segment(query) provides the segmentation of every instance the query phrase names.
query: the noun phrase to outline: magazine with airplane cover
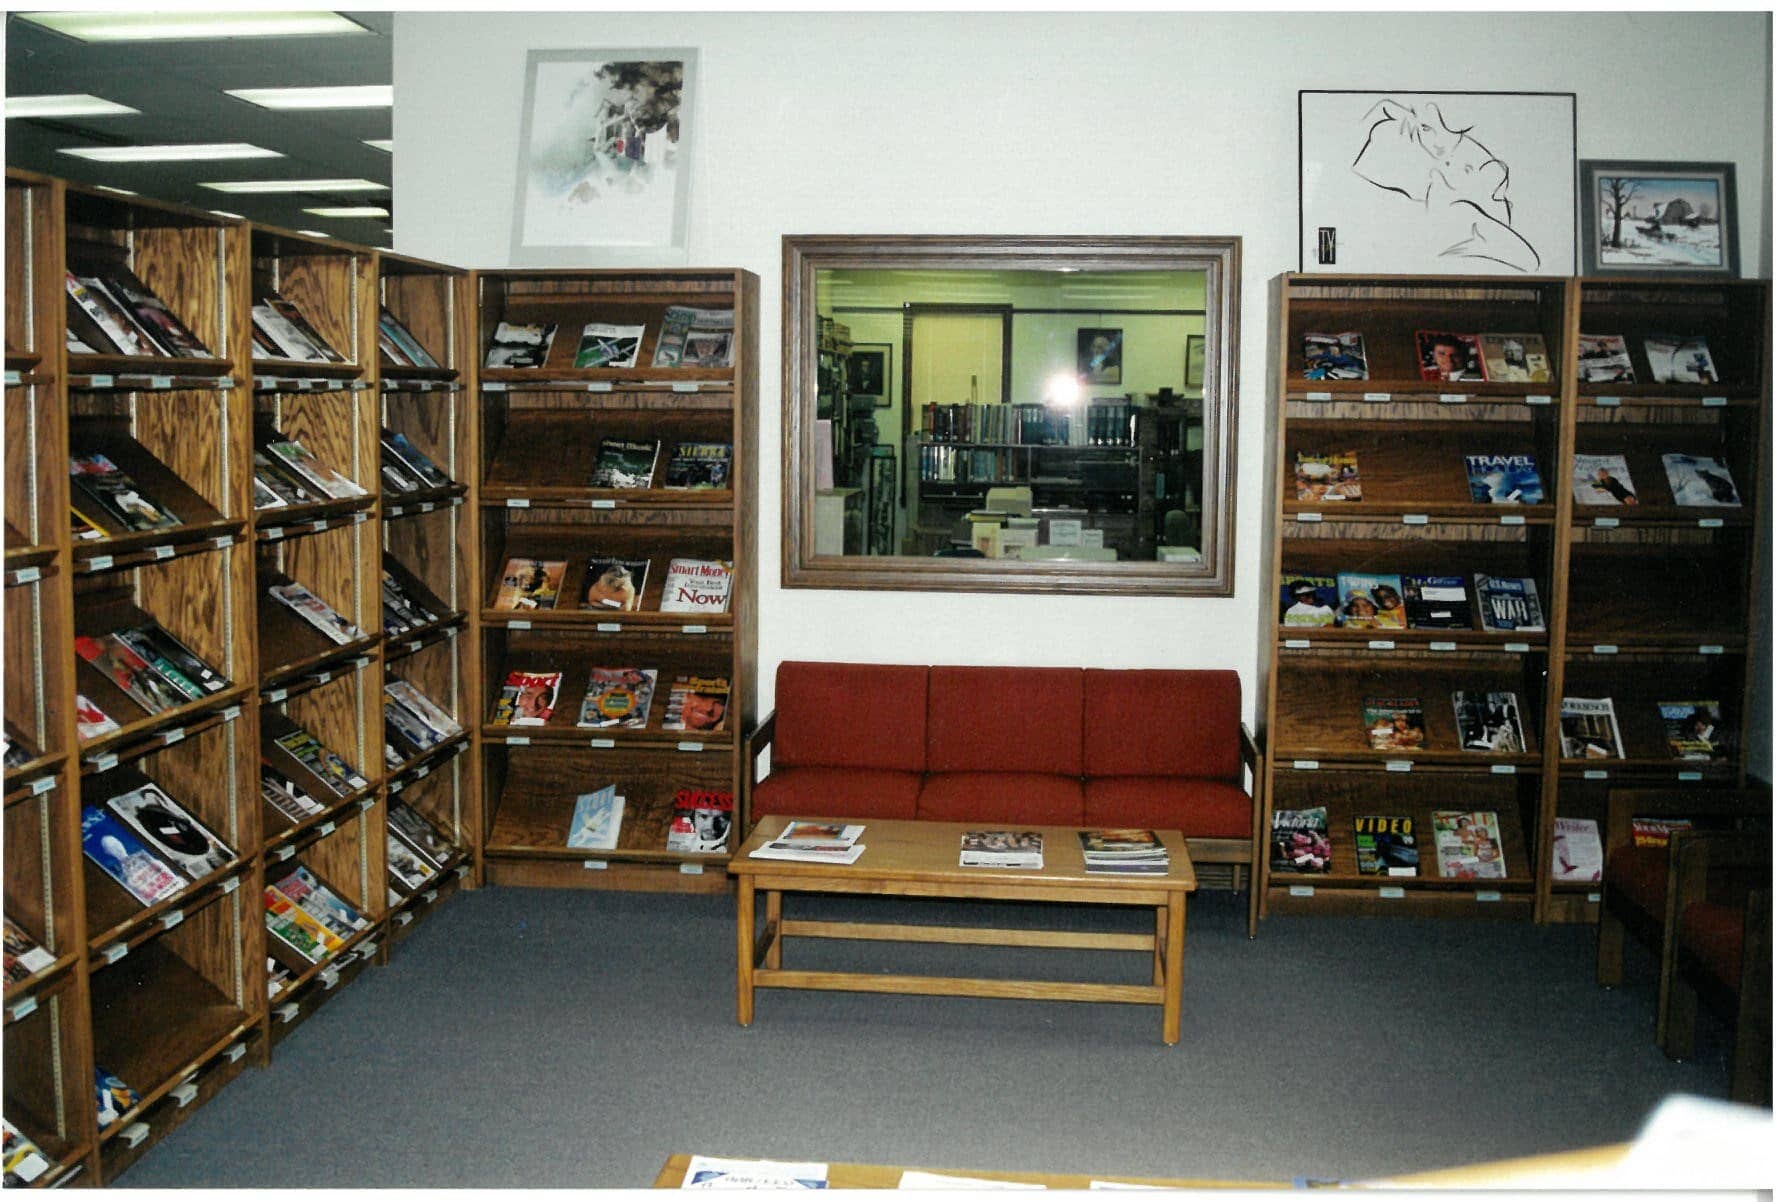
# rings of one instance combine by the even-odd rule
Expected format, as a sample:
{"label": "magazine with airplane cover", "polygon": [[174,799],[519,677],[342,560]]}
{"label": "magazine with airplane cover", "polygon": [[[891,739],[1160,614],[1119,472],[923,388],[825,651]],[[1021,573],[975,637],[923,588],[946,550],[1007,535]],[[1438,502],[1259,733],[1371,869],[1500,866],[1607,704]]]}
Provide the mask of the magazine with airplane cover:
{"label": "magazine with airplane cover", "polygon": [[1483,333],[1478,336],[1485,381],[1497,383],[1547,383],[1553,379],[1543,335],[1532,333]]}
{"label": "magazine with airplane cover", "polygon": [[1738,507],[1742,502],[1728,465],[1722,459],[1677,453],[1667,453],[1661,456],[1675,504],[1682,506]]}
{"label": "magazine with airplane cover", "polygon": [[297,729],[275,737],[274,743],[301,764],[336,796],[344,797],[366,786],[366,780],[340,757],[307,731]]}
{"label": "magazine with airplane cover", "polygon": [[729,309],[703,309],[677,305],[667,307],[652,360],[653,367],[719,368],[731,366],[734,326],[734,311]]}
{"label": "magazine with airplane cover", "polygon": [[1452,699],[1461,749],[1491,754],[1519,754],[1527,751],[1517,695],[1513,692],[1482,692],[1458,690],[1453,692]]}
{"label": "magazine with airplane cover", "polygon": [[275,292],[267,292],[250,310],[253,325],[279,353],[269,357],[314,363],[342,363],[346,361],[313,326],[299,308]]}
{"label": "magazine with airplane cover", "polygon": [[616,848],[624,811],[625,799],[616,795],[616,786],[608,785],[598,790],[577,796],[570,824],[566,846],[573,848],[608,850]]}
{"label": "magazine with airplane cover", "polygon": [[1296,873],[1327,873],[1330,869],[1331,849],[1327,807],[1319,806],[1300,810],[1278,809],[1272,814],[1270,863],[1272,871]]}
{"label": "magazine with airplane cover", "polygon": [[268,885],[296,904],[342,940],[348,939],[368,925],[368,920],[354,907],[317,878],[311,870],[300,864],[286,875]]}
{"label": "magazine with airplane cover", "polygon": [[1308,380],[1368,380],[1368,367],[1362,333],[1355,331],[1346,331],[1334,334],[1306,332],[1302,340],[1304,378]]}
{"label": "magazine with airplane cover", "polygon": [[1281,577],[1279,603],[1280,625],[1284,627],[1323,627],[1335,625],[1337,620],[1338,595],[1336,578],[1320,575],[1284,573]]}
{"label": "magazine with airplane cover", "polygon": [[149,850],[195,881],[225,867],[235,859],[234,853],[212,832],[156,785],[151,782],[109,798],[105,807],[130,827]]}
{"label": "magazine with airplane cover", "polygon": [[1563,757],[1569,759],[1624,759],[1625,755],[1616,717],[1612,698],[1563,697],[1561,705],[1561,736]]}
{"label": "magazine with airplane cover", "polygon": [[430,369],[441,366],[402,321],[386,308],[380,306],[379,315],[380,342],[387,341],[398,354],[391,357],[397,360],[396,365]]}
{"label": "magazine with airplane cover", "polygon": [[1470,629],[1473,624],[1466,579],[1458,576],[1407,575],[1403,577],[1405,607],[1409,627],[1416,629]]}
{"label": "magazine with airplane cover", "polygon": [[166,353],[117,298],[111,295],[101,280],[93,276],[79,277],[69,270],[65,275],[65,285],[69,303],[67,308],[69,329],[78,331],[84,342],[100,353],[112,353],[135,357],[164,357]]}
{"label": "magazine with airplane cover", "polygon": [[1572,480],[1574,500],[1582,506],[1629,506],[1638,504],[1637,493],[1624,456],[1619,454],[1581,454],[1574,454]]}
{"label": "magazine with airplane cover", "polygon": [[427,488],[444,488],[452,483],[451,477],[413,443],[404,433],[384,428],[380,434],[381,448]]}
{"label": "magazine with airplane cover", "polygon": [[526,610],[555,609],[567,567],[566,560],[543,560],[527,557],[511,557],[505,563],[491,608],[497,610]]}
{"label": "magazine with airplane cover", "polygon": [[1381,875],[1395,877],[1415,877],[1418,871],[1419,855],[1412,817],[1396,815],[1364,815],[1355,817],[1353,821],[1358,872],[1363,875]]}
{"label": "magazine with airplane cover", "polygon": [[1554,833],[1552,855],[1552,878],[1557,881],[1575,881],[1596,882],[1601,880],[1604,860],[1601,840],[1597,824],[1594,820],[1556,817],[1554,821]]}
{"label": "magazine with airplane cover", "polygon": [[114,298],[122,302],[137,322],[168,355],[177,358],[213,358],[212,353],[163,301],[139,279],[129,267],[122,263],[114,263],[99,274]]}
{"label": "magazine with airplane cover", "polygon": [[164,505],[147,494],[134,479],[102,453],[70,456],[70,474],[73,484],[97,505],[104,514],[120,524],[126,533],[165,529],[182,525],[181,519]]}
{"label": "magazine with airplane cover", "polygon": [[1344,628],[1371,629],[1404,629],[1407,625],[1407,613],[1402,591],[1403,583],[1399,575],[1351,573],[1345,572],[1337,576],[1337,594],[1340,602],[1339,621]]}
{"label": "magazine with airplane cover", "polygon": [[146,907],[176,895],[185,889],[188,882],[174,869],[145,847],[135,834],[110,812],[98,806],[88,804],[82,807],[82,842],[84,855]]}
{"label": "magazine with airplane cover", "polygon": [[1474,334],[1419,330],[1415,334],[1421,380],[1429,381],[1480,381],[1484,379],[1478,338]]}
{"label": "magazine with airplane cover", "polygon": [[1370,748],[1382,751],[1403,751],[1424,747],[1426,734],[1423,710],[1419,699],[1400,697],[1372,697],[1364,699],[1362,714]]}
{"label": "magazine with airplane cover", "polygon": [[1545,494],[1536,463],[1532,456],[1521,454],[1469,454],[1463,457],[1472,500],[1476,503],[1531,505],[1545,503]]}
{"label": "magazine with airplane cover", "polygon": [[1680,701],[1659,701],[1657,705],[1669,752],[1672,759],[1698,761],[1722,761],[1731,759],[1735,748],[1734,731],[1723,719],[1720,703],[1715,700],[1684,700]]}
{"label": "magazine with airplane cover", "polygon": [[578,608],[632,612],[640,609],[650,565],[650,559],[622,559],[597,553],[589,557],[585,568],[583,589]]}
{"label": "magazine with airplane cover", "polygon": [[1718,383],[1718,377],[1706,340],[1699,336],[1654,336],[1643,339],[1644,349],[1656,384],[1704,385]]}
{"label": "magazine with airplane cover", "polygon": [[266,442],[263,448],[268,455],[285,465],[287,469],[314,487],[324,496],[335,499],[345,499],[367,495],[367,490],[322,461],[314,452],[296,440],[276,440]]}
{"label": "magazine with airplane cover", "polygon": [[642,729],[646,727],[659,670],[630,667],[595,667],[590,670],[588,685],[576,724],[585,728],[611,728]]}
{"label": "magazine with airplane cover", "polygon": [[715,733],[725,730],[731,683],[726,676],[677,675],[670,686],[663,719],[663,730]]}
{"label": "magazine with airplane cover", "polygon": [[727,610],[732,580],[731,561],[694,559],[677,557],[670,560],[667,566],[659,612],[723,614]]}
{"label": "magazine with airplane cover", "polygon": [[422,856],[441,868],[458,853],[454,845],[425,818],[406,802],[396,799],[390,802],[387,817],[388,825],[398,833]]}
{"label": "magazine with airplane cover", "polygon": [[1362,499],[1361,477],[1357,455],[1353,451],[1337,453],[1295,453],[1295,477],[1296,499],[1302,502],[1329,503]]}
{"label": "magazine with airplane cover", "polygon": [[726,850],[734,816],[734,797],[730,791],[695,788],[680,788],[673,796],[673,815],[667,836],[666,849],[670,851],[691,852],[717,852]]}
{"label": "magazine with airplane cover", "polygon": [[1538,633],[1546,629],[1536,581],[1532,578],[1496,577],[1480,573],[1474,575],[1474,591],[1478,601],[1481,630]]}
{"label": "magazine with airplane cover", "polygon": [[365,633],[304,586],[294,583],[268,586],[267,593],[295,613],[337,645],[346,645],[367,637]]}
{"label": "magazine with airplane cover", "polygon": [[646,326],[642,325],[620,325],[598,322],[589,322],[584,326],[573,364],[576,368],[629,368],[635,366]]}
{"label": "magazine with airplane cover", "polygon": [[1040,869],[1044,867],[1044,837],[1042,832],[1030,830],[988,829],[968,831],[961,835],[960,867],[986,867],[1020,869]]}
{"label": "magazine with airplane cover", "polygon": [[661,440],[647,441],[628,439],[603,439],[599,447],[591,478],[591,487],[615,489],[647,489],[651,487],[661,449]]}
{"label": "magazine with airplane cover", "polygon": [[153,714],[184,703],[188,699],[152,669],[149,663],[112,633],[101,637],[77,636],[74,640],[74,647],[78,656],[107,678],[147,712]]}
{"label": "magazine with airplane cover", "polygon": [[1578,379],[1580,383],[1591,384],[1634,383],[1638,380],[1623,337],[1619,335],[1580,334],[1578,348]]}
{"label": "magazine with airplane cover", "polygon": [[408,681],[396,678],[388,678],[385,685],[385,692],[412,713],[443,738],[449,738],[463,733],[463,727],[450,714]]}
{"label": "magazine with airplane cover", "polygon": [[1505,879],[1507,874],[1498,819],[1495,811],[1468,812],[1438,811],[1430,814],[1434,854],[1441,877],[1449,879]]}
{"label": "magazine with airplane cover", "polygon": [[507,673],[490,722],[495,725],[540,726],[547,724],[554,712],[562,677],[561,671],[532,671],[512,670]]}
{"label": "magazine with airplane cover", "polygon": [[78,738],[83,744],[104,735],[120,729],[119,724],[83,694],[77,694],[76,701],[77,733]]}
{"label": "magazine with airplane cover", "polygon": [[665,471],[664,487],[671,489],[721,489],[729,487],[733,444],[726,442],[694,441],[676,442]]}
{"label": "magazine with airplane cover", "polygon": [[545,365],[557,327],[556,323],[518,323],[503,321],[497,325],[485,358],[485,367],[523,369],[540,368]]}

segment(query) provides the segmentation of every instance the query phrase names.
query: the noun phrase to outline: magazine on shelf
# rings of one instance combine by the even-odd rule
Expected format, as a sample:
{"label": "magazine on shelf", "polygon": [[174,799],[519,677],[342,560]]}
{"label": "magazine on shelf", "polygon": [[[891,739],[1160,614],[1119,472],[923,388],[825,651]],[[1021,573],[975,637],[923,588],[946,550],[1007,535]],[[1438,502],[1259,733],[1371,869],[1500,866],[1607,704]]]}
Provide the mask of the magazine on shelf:
{"label": "magazine on shelf", "polygon": [[646,586],[650,559],[621,559],[594,553],[587,561],[583,578],[584,584],[578,608],[630,612],[639,610]]}
{"label": "magazine on shelf", "polygon": [[367,781],[338,755],[324,745],[313,735],[299,727],[274,737],[274,744],[289,755],[305,768],[325,787],[338,797],[344,797],[367,786]]}
{"label": "magazine on shelf", "polygon": [[1572,484],[1574,500],[1579,504],[1588,506],[1617,505],[1638,505],[1636,490],[1624,456],[1617,454],[1575,454],[1573,462]]}
{"label": "magazine on shelf", "polygon": [[1403,587],[1402,578],[1396,575],[1351,573],[1345,572],[1337,576],[1337,594],[1340,606],[1339,623],[1346,628],[1369,629],[1404,629],[1407,625],[1407,613],[1402,593]]}
{"label": "magazine on shelf", "polygon": [[380,441],[382,449],[427,489],[447,488],[452,482],[451,477],[413,443],[404,433],[385,428],[380,431]]}
{"label": "magazine on shelf", "polygon": [[1637,379],[1624,339],[1619,335],[1580,334],[1578,346],[1578,379],[1581,384],[1636,383]]}
{"label": "magazine on shelf", "polygon": [[1562,757],[1569,759],[1624,759],[1625,755],[1611,698],[1564,697],[1561,704]]}
{"label": "magazine on shelf", "polygon": [[298,906],[344,942],[369,925],[369,921],[354,907],[317,878],[309,869],[299,864],[286,875],[268,885]]}
{"label": "magazine on shelf", "polygon": [[95,453],[87,455],[75,455],[70,457],[70,477],[77,490],[97,505],[102,513],[120,524],[126,533],[165,529],[182,525],[180,517],[151,497],[126,473],[104,454]]}
{"label": "magazine on shelf", "polygon": [[1630,832],[1635,848],[1667,847],[1673,835],[1695,829],[1691,818],[1669,817],[1634,816],[1630,820]]}
{"label": "magazine on shelf", "polygon": [[1484,379],[1478,338],[1474,334],[1418,330],[1415,334],[1421,380],[1429,381],[1480,381]]}
{"label": "magazine on shelf", "polygon": [[295,613],[337,645],[346,645],[367,637],[365,633],[304,586],[294,583],[268,586],[267,593]]}
{"label": "magazine on shelf", "polygon": [[1331,850],[1327,807],[1319,806],[1300,810],[1278,809],[1272,814],[1270,863],[1272,871],[1294,873],[1327,873],[1330,869]]}
{"label": "magazine on shelf", "polygon": [[386,829],[386,862],[388,877],[402,895],[409,896],[424,888],[429,880],[438,874],[438,870],[419,855],[391,829]]}
{"label": "magazine on shelf", "polygon": [[1334,334],[1305,333],[1302,340],[1304,378],[1308,380],[1368,380],[1368,368],[1362,334],[1353,330]]}
{"label": "magazine on shelf", "polygon": [[1318,575],[1283,573],[1280,580],[1279,614],[1282,627],[1324,627],[1336,625],[1339,600],[1336,577]]}
{"label": "magazine on shelf", "polygon": [[647,441],[628,439],[602,439],[591,475],[591,487],[613,489],[649,489],[652,484],[661,450],[661,440]]}
{"label": "magazine on shelf", "polygon": [[147,712],[153,714],[184,703],[188,700],[181,692],[156,673],[149,663],[112,633],[100,637],[78,636],[74,639],[74,647],[78,656],[102,674]]}
{"label": "magazine on shelf", "polygon": [[1718,761],[1731,759],[1735,750],[1733,732],[1723,719],[1720,703],[1715,700],[1686,700],[1682,701],[1659,701],[1657,705],[1670,756],[1675,760]]}
{"label": "magazine on shelf", "polygon": [[131,828],[147,848],[176,870],[195,881],[225,867],[235,859],[234,853],[197,819],[153,783],[149,782],[108,799],[105,803],[107,809]]}
{"label": "magazine on shelf", "polygon": [[81,834],[84,853],[91,861],[145,906],[176,895],[185,889],[188,882],[174,869],[144,846],[135,834],[114,815],[99,806],[83,805]]}
{"label": "magazine on shelf", "polygon": [[141,1098],[137,1091],[102,1066],[95,1064],[95,1097],[99,1127],[102,1131],[120,1120],[123,1114],[140,1104]]}
{"label": "magazine on shelf", "polygon": [[386,678],[385,692],[443,738],[450,738],[463,733],[463,727],[447,712],[408,681],[397,678]]}
{"label": "magazine on shelf", "polygon": [[283,780],[267,765],[262,763],[261,789],[263,802],[292,824],[300,823],[310,817],[324,812],[326,807],[301,790],[287,787],[288,782]]}
{"label": "magazine on shelf", "polygon": [[734,816],[734,797],[730,791],[687,787],[677,789],[673,798],[673,813],[667,837],[666,849],[670,851],[691,852],[718,852],[726,850]]}
{"label": "magazine on shelf", "polygon": [[256,492],[256,508],[262,507],[261,498],[268,493],[276,497],[280,505],[305,505],[324,500],[327,495],[279,461],[273,459],[261,449],[256,449],[253,455]]}
{"label": "magazine on shelf", "polygon": [[652,362],[653,367],[717,368],[730,367],[733,353],[734,311],[729,309],[703,309],[677,305],[666,308]]}
{"label": "magazine on shelf", "polygon": [[265,443],[264,449],[267,454],[328,498],[344,499],[367,496],[367,490],[325,463],[312,451],[296,440],[276,440]]}
{"label": "magazine on shelf", "polygon": [[83,694],[77,694],[76,701],[77,735],[82,744],[119,729],[119,724]]}
{"label": "magazine on shelf", "polygon": [[1338,453],[1295,453],[1295,477],[1296,499],[1302,502],[1329,503],[1362,499],[1362,483],[1357,455],[1353,451]]}
{"label": "magazine on shelf", "polygon": [[33,1141],[9,1120],[0,1118],[0,1148],[3,1152],[4,1175],[3,1180],[6,1188],[30,1185],[57,1168],[56,1163]]}
{"label": "magazine on shelf", "polygon": [[390,767],[398,767],[444,742],[447,736],[431,727],[411,710],[399,702],[396,697],[386,692],[384,708],[386,747],[395,751],[394,762]]}
{"label": "magazine on shelf", "polygon": [[[262,890],[266,929],[271,939],[268,944],[268,953],[285,961],[287,967],[300,972],[308,965],[319,963],[338,952],[345,943],[341,938],[276,888],[269,884]],[[295,953],[296,959],[288,959],[290,953]]]}
{"label": "magazine on shelf", "polygon": [[267,292],[251,309],[252,323],[278,351],[272,357],[312,363],[342,363],[347,362],[315,328],[298,307],[275,292]]}
{"label": "magazine on shelf", "polygon": [[595,667],[590,670],[588,684],[577,721],[577,726],[596,729],[609,728],[644,729],[647,724],[658,674],[658,670],[629,667]]}
{"label": "magazine on shelf", "polygon": [[1507,875],[1497,815],[1494,811],[1467,812],[1453,811],[1438,811],[1431,814],[1432,842],[1440,876],[1449,879],[1505,879]]}
{"label": "magazine on shelf", "polygon": [[1492,754],[1520,754],[1527,751],[1517,695],[1513,692],[1484,692],[1457,690],[1451,695],[1461,749]]}
{"label": "magazine on shelf", "polygon": [[1509,383],[1548,383],[1553,379],[1543,335],[1532,333],[1482,333],[1477,337],[1482,362],[1485,381]]}
{"label": "magazine on shelf", "polygon": [[1419,699],[1398,697],[1371,697],[1364,700],[1362,714],[1370,748],[1382,751],[1403,751],[1424,747],[1426,734],[1423,711]]}
{"label": "magazine on shelf", "polygon": [[1469,454],[1463,458],[1472,500],[1477,503],[1533,505],[1543,503],[1546,497],[1536,464],[1532,456],[1521,454]]}
{"label": "magazine on shelf", "polygon": [[214,357],[212,353],[161,299],[151,290],[124,264],[118,262],[98,273],[114,298],[120,300],[143,330],[171,357],[204,359]]}
{"label": "magazine on shelf", "polygon": [[399,633],[437,621],[442,615],[427,607],[413,596],[409,588],[386,566],[381,571],[381,599],[386,633]]}
{"label": "magazine on shelf", "polygon": [[80,277],[70,271],[65,273],[65,284],[69,303],[67,307],[68,325],[93,352],[138,357],[165,357],[166,353],[121,302],[108,291],[102,281],[93,276]]}
{"label": "magazine on shelf", "polygon": [[573,362],[575,368],[630,368],[635,366],[646,326],[642,325],[619,325],[590,321],[584,326]]}
{"label": "magazine on shelf", "polygon": [[565,560],[543,560],[527,557],[511,557],[505,563],[491,609],[518,611],[556,608],[567,565]]}
{"label": "magazine on shelf", "polygon": [[119,633],[125,640],[164,675],[174,672],[193,684],[204,694],[220,692],[228,686],[228,680],[209,666],[188,647],[153,619]]}
{"label": "magazine on shelf", "polygon": [[457,848],[425,818],[409,804],[399,799],[391,799],[387,814],[388,826],[398,834],[425,859],[442,868],[458,854]]}
{"label": "magazine on shelf", "polygon": [[986,829],[965,832],[961,837],[960,866],[1019,869],[1041,869],[1044,865],[1044,835],[1034,830]]}
{"label": "magazine on shelf", "polygon": [[1556,881],[1573,881],[1596,882],[1602,880],[1603,850],[1597,824],[1593,819],[1555,818],[1552,854],[1552,878]]}
{"label": "magazine on shelf", "polygon": [[1696,456],[1680,453],[1666,453],[1661,457],[1675,504],[1682,506],[1738,507],[1741,503],[1739,492],[1726,462],[1719,458]]}
{"label": "magazine on shelf", "polygon": [[683,441],[676,443],[665,470],[664,488],[696,490],[729,488],[733,444],[727,442]]}
{"label": "magazine on shelf", "polygon": [[667,566],[659,612],[721,614],[727,611],[732,580],[732,566],[731,561],[672,558]]}
{"label": "magazine on shelf", "polygon": [[506,675],[490,721],[493,725],[542,726],[548,723],[554,712],[562,677],[561,671],[533,671],[511,670]]}
{"label": "magazine on shelf", "polygon": [[730,692],[730,681],[726,676],[676,675],[670,686],[664,713],[663,730],[715,733],[725,730]]}
{"label": "magazine on shelf", "polygon": [[1718,378],[1706,340],[1699,336],[1652,336],[1644,339],[1643,346],[1656,384],[1704,385],[1718,383]]}
{"label": "magazine on shelf", "polygon": [[275,490],[257,472],[252,476],[253,490],[253,508],[257,511],[288,506],[289,502]]}
{"label": "magazine on shelf", "polygon": [[388,341],[400,357],[392,356],[397,365],[436,370],[440,365],[402,321],[388,309],[380,306],[379,315],[379,326],[380,342]]}
{"label": "magazine on shelf", "polygon": [[534,369],[545,365],[557,327],[555,322],[535,323],[513,323],[501,321],[495,330],[485,360],[485,368]]}
{"label": "magazine on shelf", "polygon": [[1416,877],[1418,870],[1419,855],[1414,832],[1414,820],[1409,816],[1365,815],[1353,819],[1358,873],[1365,875],[1381,875],[1397,877]]}
{"label": "magazine on shelf", "polygon": [[4,974],[6,986],[11,986],[49,968],[56,958],[27,932],[9,917],[4,922]]}
{"label": "magazine on shelf", "polygon": [[168,686],[184,700],[199,700],[215,689],[203,688],[183,671],[179,665],[165,655],[159,646],[146,637],[142,627],[118,630],[106,638],[116,640],[131,652],[135,658],[148,665],[148,669],[162,682]]}
{"label": "magazine on shelf", "polygon": [[607,785],[598,790],[578,795],[571,818],[566,845],[572,848],[607,850],[616,849],[623,817],[625,800],[617,795],[615,785]]}
{"label": "magazine on shelf", "polygon": [[1474,574],[1474,590],[1478,602],[1481,630],[1540,633],[1546,629],[1536,581],[1531,578],[1496,577],[1483,574]]}
{"label": "magazine on shelf", "polygon": [[1408,575],[1403,578],[1405,603],[1408,625],[1415,629],[1469,629],[1473,625],[1466,580],[1458,576]]}

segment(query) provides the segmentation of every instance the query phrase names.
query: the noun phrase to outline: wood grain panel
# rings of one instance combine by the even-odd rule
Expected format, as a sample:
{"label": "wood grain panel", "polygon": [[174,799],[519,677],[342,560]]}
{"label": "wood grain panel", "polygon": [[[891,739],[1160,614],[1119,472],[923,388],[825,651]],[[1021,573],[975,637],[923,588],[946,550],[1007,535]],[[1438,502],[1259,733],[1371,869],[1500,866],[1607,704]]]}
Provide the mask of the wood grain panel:
{"label": "wood grain panel", "polygon": [[589,488],[600,445],[608,439],[661,443],[654,485],[662,488],[667,464],[678,441],[733,441],[730,415],[711,412],[680,413],[601,410],[555,411],[550,417],[536,410],[524,413],[510,413],[506,429],[499,444],[486,448],[489,462],[484,482],[490,486]]}
{"label": "wood grain panel", "polygon": [[[294,304],[333,348],[350,363],[363,363],[373,356],[364,355],[359,339],[359,317],[353,302],[368,303],[369,299],[359,284],[368,257],[339,251],[329,252],[294,239],[277,239],[281,253],[276,258],[278,289],[283,297]],[[257,259],[264,255],[263,242],[256,242]]]}
{"label": "wood grain panel", "polygon": [[214,355],[224,355],[227,339],[228,304],[223,291],[223,237],[218,227],[209,224],[193,226],[164,226],[139,229],[134,240],[133,268],[138,277],[165,303]]}
{"label": "wood grain panel", "polygon": [[[6,859],[4,878],[5,916],[18,923],[52,951],[70,946],[66,941],[58,942],[52,922],[52,875],[55,870],[53,834],[54,810],[68,808],[60,790],[54,790],[49,794],[6,807],[4,820]],[[14,1038],[9,1028],[6,1043]]]}
{"label": "wood grain panel", "polygon": [[441,365],[447,367],[459,366],[449,352],[454,349],[452,299],[455,277],[435,274],[391,274],[388,269],[392,261],[388,256],[379,256],[384,269],[381,279],[384,307],[390,310]]}
{"label": "wood grain panel", "polygon": [[673,752],[619,752],[537,746],[484,752],[504,760],[501,795],[493,809],[487,847],[532,853],[553,853],[579,860],[593,854],[565,846],[576,795],[613,783],[627,802],[618,844],[620,851],[639,854],[658,853],[661,859],[680,859],[680,853],[668,853],[665,846],[676,791],[683,788],[734,791],[726,756]]}
{"label": "wood grain panel", "polygon": [[209,506],[219,514],[228,510],[230,492],[225,464],[237,471],[241,470],[240,448],[229,448],[226,443],[227,425],[223,394],[206,391],[146,392],[136,395],[133,435],[147,450],[205,499]]}
{"label": "wood grain panel", "polygon": [[383,399],[383,425],[403,434],[436,464],[456,481],[464,481],[467,464],[458,457],[453,442],[456,410],[462,402],[460,393],[423,393],[386,394]]}
{"label": "wood grain panel", "polygon": [[468,608],[472,597],[469,556],[455,543],[456,527],[465,520],[460,507],[388,520],[384,523],[385,565],[393,560],[408,577],[424,586],[427,593],[447,611]]}
{"label": "wood grain panel", "polygon": [[[195,734],[170,748],[143,757],[130,766],[155,783],[238,854],[250,857],[259,846],[257,773],[245,773],[241,761],[256,748],[241,741],[240,719]],[[112,789],[100,778],[88,787],[110,793]]]}
{"label": "wood grain panel", "polygon": [[32,234],[35,221],[41,219],[41,206],[45,198],[45,191],[8,175],[5,192],[4,231],[6,244],[4,285],[7,301],[4,318],[4,347],[7,354],[39,352],[31,320],[34,315],[28,283],[32,265]]}
{"label": "wood grain panel", "polygon": [[[371,668],[345,674],[326,685],[290,699],[284,706],[284,711],[291,719],[314,735],[368,779],[374,780],[382,774],[381,692]],[[361,738],[364,727],[361,706],[370,706],[378,718],[379,738],[368,744]]]}

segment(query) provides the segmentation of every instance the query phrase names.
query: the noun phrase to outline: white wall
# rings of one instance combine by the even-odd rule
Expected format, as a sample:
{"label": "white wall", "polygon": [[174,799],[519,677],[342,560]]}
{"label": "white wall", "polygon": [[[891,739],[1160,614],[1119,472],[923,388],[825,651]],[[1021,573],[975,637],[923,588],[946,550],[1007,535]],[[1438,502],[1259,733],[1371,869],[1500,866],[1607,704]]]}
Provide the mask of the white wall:
{"label": "white wall", "polygon": [[[1297,265],[1297,91],[1302,88],[1576,91],[1579,158],[1731,160],[1737,164],[1745,272],[1768,274],[1767,14],[973,14],[399,13],[395,29],[395,249],[472,268],[507,266],[525,55],[529,48],[697,47],[699,64],[689,262],[753,270],[762,278],[760,538],[762,703],[770,702],[773,665],[790,658],[1108,666],[1233,666],[1253,704],[1258,623],[1268,279]],[[1235,597],[1216,600],[836,592],[779,589],[780,237],[824,233],[1080,233],[1241,235],[1243,246]]]}

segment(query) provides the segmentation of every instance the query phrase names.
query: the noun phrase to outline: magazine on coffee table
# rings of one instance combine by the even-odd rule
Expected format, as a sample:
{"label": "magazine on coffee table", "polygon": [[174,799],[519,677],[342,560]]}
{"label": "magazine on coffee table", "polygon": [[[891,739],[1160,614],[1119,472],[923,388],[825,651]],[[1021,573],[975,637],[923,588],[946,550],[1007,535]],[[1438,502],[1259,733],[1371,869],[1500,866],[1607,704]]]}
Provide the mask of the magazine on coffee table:
{"label": "magazine on coffee table", "polygon": [[823,863],[853,864],[865,850],[865,845],[858,842],[865,829],[862,824],[832,824],[808,822],[793,820],[774,840],[748,853],[754,858]]}

